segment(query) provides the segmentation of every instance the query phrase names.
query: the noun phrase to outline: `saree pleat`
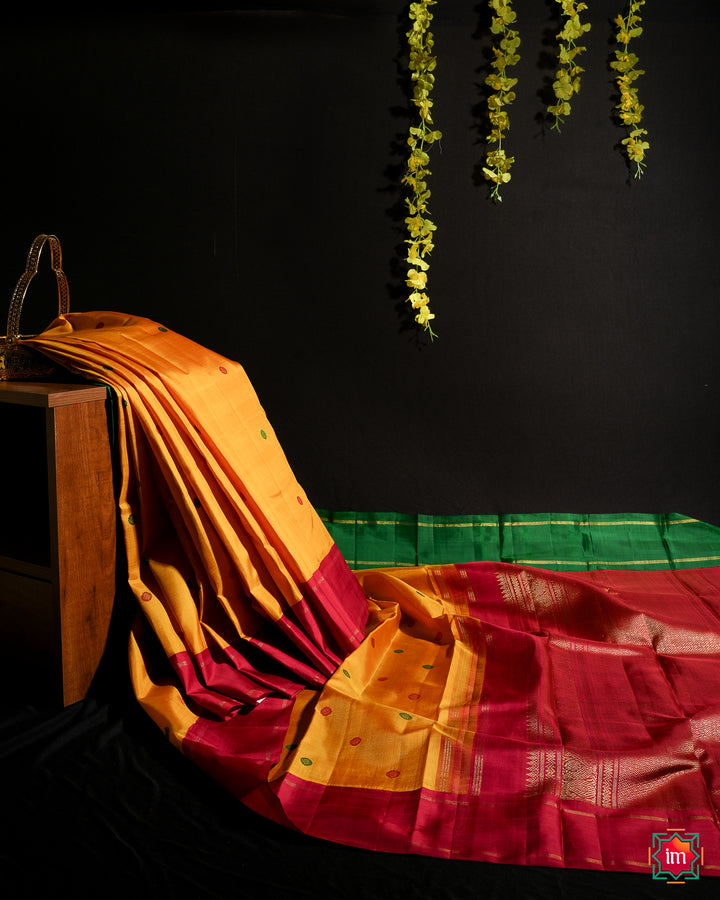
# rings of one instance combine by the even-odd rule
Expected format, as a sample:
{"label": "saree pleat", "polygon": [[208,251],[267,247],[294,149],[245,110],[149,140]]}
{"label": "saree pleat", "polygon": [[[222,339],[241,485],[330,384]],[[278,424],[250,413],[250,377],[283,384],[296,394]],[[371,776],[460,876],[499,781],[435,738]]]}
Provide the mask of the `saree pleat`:
{"label": "saree pleat", "polygon": [[243,368],[147,319],[105,311],[62,316],[29,344],[113,392],[120,474],[118,503],[137,613],[130,636],[130,670],[138,700],[176,746],[247,805],[279,823],[322,838],[377,850],[532,865],[649,871],[648,850],[654,833],[674,828],[698,833],[706,855],[702,873],[720,875],[720,533],[680,515],[440,517],[317,512],[296,480]]}

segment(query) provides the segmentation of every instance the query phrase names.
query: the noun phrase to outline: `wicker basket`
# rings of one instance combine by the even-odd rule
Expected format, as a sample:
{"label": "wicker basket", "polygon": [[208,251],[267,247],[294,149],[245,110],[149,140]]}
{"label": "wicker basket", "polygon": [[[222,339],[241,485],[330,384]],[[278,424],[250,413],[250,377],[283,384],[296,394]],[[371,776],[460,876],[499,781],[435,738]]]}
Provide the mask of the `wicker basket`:
{"label": "wicker basket", "polygon": [[19,343],[18,339],[22,337],[19,332],[20,317],[25,296],[30,282],[37,272],[40,254],[46,242],[51,246],[51,267],[55,273],[58,287],[59,315],[69,312],[69,291],[66,277],[62,269],[62,254],[59,240],[56,236],[41,234],[34,240],[29,252],[25,270],[17,284],[12,297],[8,316],[6,337],[0,337],[0,381],[51,380],[64,371],[47,357]]}

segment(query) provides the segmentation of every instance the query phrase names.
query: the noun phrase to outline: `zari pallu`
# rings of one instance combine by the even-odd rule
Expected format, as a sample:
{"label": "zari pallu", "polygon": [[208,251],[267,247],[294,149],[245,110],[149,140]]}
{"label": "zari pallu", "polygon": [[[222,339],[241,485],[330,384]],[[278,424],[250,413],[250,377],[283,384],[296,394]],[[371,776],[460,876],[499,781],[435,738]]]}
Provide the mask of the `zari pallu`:
{"label": "zari pallu", "polygon": [[[382,851],[533,865],[647,871],[652,834],[674,829],[697,833],[704,852],[703,875],[720,874],[720,581],[718,532],[709,528],[709,548],[680,564],[599,568],[563,558],[564,546],[544,562],[525,549],[507,555],[507,541],[523,538],[510,521],[496,559],[388,566],[352,570],[291,471],[243,368],[151,321],[117,313],[67,314],[28,343],[91,380],[107,383],[117,399],[116,429],[121,476],[119,500],[131,586],[139,607],[130,642],[130,667],[138,700],[181,751],[259,813],[311,835]],[[656,534],[660,545],[671,546],[674,517],[667,517]],[[570,517],[586,544],[594,534],[579,517]]]}

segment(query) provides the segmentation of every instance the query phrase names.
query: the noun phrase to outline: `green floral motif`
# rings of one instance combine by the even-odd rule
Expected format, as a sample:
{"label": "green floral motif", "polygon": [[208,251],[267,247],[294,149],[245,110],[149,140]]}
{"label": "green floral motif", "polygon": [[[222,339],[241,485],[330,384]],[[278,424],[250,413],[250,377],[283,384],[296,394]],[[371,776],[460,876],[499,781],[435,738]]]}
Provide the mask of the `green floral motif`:
{"label": "green floral motif", "polygon": [[413,716],[405,712],[400,712],[399,715],[402,718],[406,720],[412,720]]}
{"label": "green floral motif", "polygon": [[520,56],[517,52],[521,42],[519,32],[511,27],[517,21],[517,15],[512,8],[510,0],[489,0],[488,4],[493,11],[490,29],[493,37],[491,68],[495,70],[485,80],[485,84],[493,90],[487,100],[490,129],[486,142],[493,145],[486,154],[486,164],[482,169],[484,177],[492,184],[491,195],[493,200],[501,202],[500,187],[511,180],[510,170],[515,158],[508,156],[502,142],[510,127],[508,108],[516,98],[514,89],[518,79],[509,76],[508,71],[519,62]]}
{"label": "green floral motif", "polygon": [[413,88],[413,102],[419,115],[419,123],[410,127],[407,141],[409,152],[406,172],[402,180],[409,190],[405,200],[408,216],[404,219],[409,237],[404,241],[408,245],[406,261],[408,265],[406,284],[410,291],[407,301],[416,312],[415,321],[429,333],[431,339],[437,337],[429,323],[435,316],[430,312],[427,286],[428,258],[434,247],[433,238],[436,227],[430,216],[428,203],[431,193],[428,184],[430,155],[429,148],[443,136],[434,126],[431,112],[433,105],[431,94],[435,80],[436,59],[432,54],[434,39],[430,27],[433,17],[430,7],[436,4],[436,0],[419,0],[410,4],[409,15],[411,26],[406,34],[409,50],[409,66]]}
{"label": "green floral motif", "polygon": [[586,3],[582,2],[575,3],[574,0],[555,0],[562,6],[563,28],[556,36],[559,43],[557,56],[558,64],[553,85],[556,103],[548,106],[548,112],[555,118],[552,128],[559,131],[564,119],[571,111],[570,99],[580,91],[581,74],[584,70],[576,61],[578,56],[585,51],[586,47],[577,45],[576,41],[591,28],[591,24],[580,22],[580,13],[588,8]]}
{"label": "green floral motif", "polygon": [[639,178],[643,175],[645,153],[650,147],[649,141],[643,140],[648,131],[640,126],[644,107],[639,101],[635,82],[645,71],[637,68],[638,58],[636,54],[629,51],[631,40],[642,35],[640,10],[646,0],[631,0],[626,15],[619,14],[614,21],[617,26],[616,38],[620,48],[615,51],[616,60],[609,65],[617,72],[616,81],[620,96],[616,108],[621,122],[627,130],[627,136],[621,142],[625,149],[630,164],[635,164],[634,178]]}

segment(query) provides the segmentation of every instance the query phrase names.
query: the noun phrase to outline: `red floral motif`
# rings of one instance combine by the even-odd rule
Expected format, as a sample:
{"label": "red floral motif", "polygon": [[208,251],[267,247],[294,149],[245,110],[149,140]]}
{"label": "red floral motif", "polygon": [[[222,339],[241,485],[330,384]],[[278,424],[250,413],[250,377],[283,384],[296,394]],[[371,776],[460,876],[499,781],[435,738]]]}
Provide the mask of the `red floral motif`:
{"label": "red floral motif", "polygon": [[227,374],[228,371],[226,367],[220,365],[219,370],[222,374]]}
{"label": "red floral motif", "polygon": [[327,716],[331,714],[333,710],[328,706],[324,706],[326,707],[321,708],[320,712],[323,716]]}
{"label": "red floral motif", "polygon": [[153,595],[149,592],[146,591],[141,594],[141,600],[146,602],[151,600]]}
{"label": "red floral motif", "polygon": [[398,777],[401,773],[397,770],[391,770],[385,773],[388,778],[394,778]]}
{"label": "red floral motif", "polygon": [[363,738],[359,737],[353,737],[349,742],[351,746],[356,746],[360,744]]}

